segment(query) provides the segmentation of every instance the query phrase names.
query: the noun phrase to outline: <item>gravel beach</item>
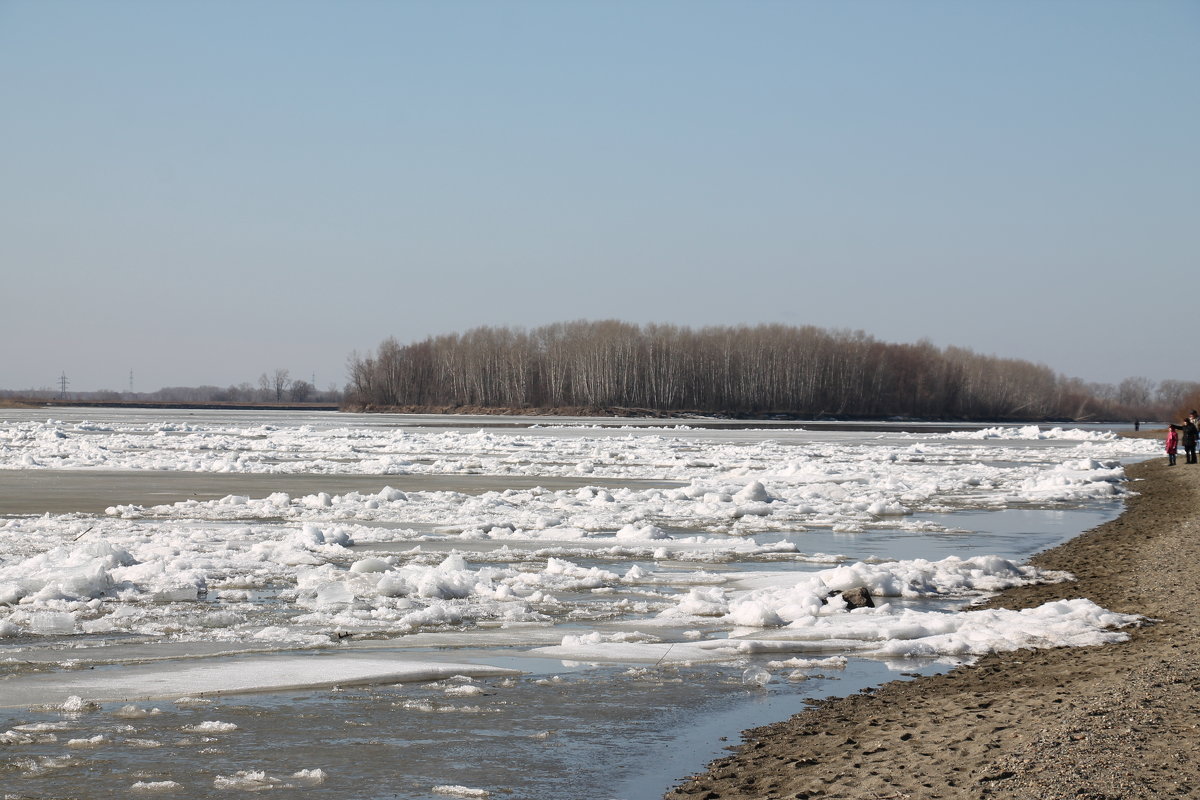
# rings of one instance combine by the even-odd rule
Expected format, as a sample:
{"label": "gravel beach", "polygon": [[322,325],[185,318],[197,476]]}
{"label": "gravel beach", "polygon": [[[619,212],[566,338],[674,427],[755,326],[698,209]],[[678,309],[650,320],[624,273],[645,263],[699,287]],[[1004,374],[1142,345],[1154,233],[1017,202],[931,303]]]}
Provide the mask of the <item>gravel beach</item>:
{"label": "gravel beach", "polygon": [[809,710],[786,721],[747,731],[744,744],[666,794],[667,799],[798,798],[848,798],[932,800],[939,798],[1019,798],[1101,800],[1200,797],[1200,617],[1196,609],[1200,587],[1200,466],[1183,464],[1168,468],[1165,457],[1127,467],[1134,495],[1119,518],[1031,559],[1038,566],[1074,573],[1076,582],[1016,588],[992,598],[988,606],[1019,609],[1061,599],[1086,597],[1111,610],[1145,616],[1126,643],[1099,647],[1026,650],[988,657],[945,674],[892,683],[848,697],[817,702]]}

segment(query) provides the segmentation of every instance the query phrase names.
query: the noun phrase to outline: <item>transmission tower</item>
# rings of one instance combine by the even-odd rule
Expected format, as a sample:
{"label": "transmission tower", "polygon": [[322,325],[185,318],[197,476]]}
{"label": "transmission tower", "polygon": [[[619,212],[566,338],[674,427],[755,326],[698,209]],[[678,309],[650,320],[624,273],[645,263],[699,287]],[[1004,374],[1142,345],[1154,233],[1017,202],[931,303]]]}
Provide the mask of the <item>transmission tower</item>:
{"label": "transmission tower", "polygon": [[60,377],[60,392],[59,399],[65,399],[69,382],[64,370]]}

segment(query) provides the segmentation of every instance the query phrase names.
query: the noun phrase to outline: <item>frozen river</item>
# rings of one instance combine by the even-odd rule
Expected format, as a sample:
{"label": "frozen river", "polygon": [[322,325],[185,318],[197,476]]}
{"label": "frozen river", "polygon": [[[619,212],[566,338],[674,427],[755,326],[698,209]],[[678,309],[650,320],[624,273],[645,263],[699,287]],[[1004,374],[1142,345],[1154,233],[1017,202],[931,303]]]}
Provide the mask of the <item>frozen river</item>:
{"label": "frozen river", "polygon": [[[72,409],[0,412],[0,764],[0,786],[20,797],[225,797],[259,789],[324,798],[520,797],[649,800],[717,754],[739,730],[799,711],[805,700],[946,667],[994,649],[1115,642],[1128,620],[1081,599],[1025,612],[970,610],[970,601],[1008,585],[1069,577],[1022,566],[1023,559],[1118,514],[1125,485],[1122,462],[1157,453],[1157,443],[1119,438],[1106,429],[970,428],[892,424],[857,427],[612,420]],[[836,591],[867,587],[877,606],[851,611]]]}

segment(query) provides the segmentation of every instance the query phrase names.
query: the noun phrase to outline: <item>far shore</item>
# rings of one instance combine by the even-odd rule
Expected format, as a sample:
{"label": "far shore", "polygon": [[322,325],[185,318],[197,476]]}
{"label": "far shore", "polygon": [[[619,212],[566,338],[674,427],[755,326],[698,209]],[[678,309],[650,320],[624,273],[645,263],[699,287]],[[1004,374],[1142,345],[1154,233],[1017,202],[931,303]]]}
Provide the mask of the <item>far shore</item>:
{"label": "far shore", "polygon": [[745,743],[665,795],[672,800],[766,800],[775,798],[936,799],[984,798],[1130,800],[1196,797],[1200,786],[1200,751],[1196,747],[1200,710],[1200,622],[1194,603],[1200,580],[1200,466],[1182,463],[1170,468],[1163,457],[1127,467],[1134,495],[1120,517],[1030,560],[1038,566],[1074,573],[1075,582],[1016,588],[992,598],[987,606],[1020,609],[1083,596],[1113,611],[1142,615],[1145,621],[1125,643],[1098,647],[1027,650],[989,656],[944,674],[891,683],[847,697],[816,702],[811,709],[788,720],[745,732]]}
{"label": "far shore", "polygon": [[[54,407],[214,410],[298,411],[336,411],[377,414],[489,416],[502,417],[525,416],[701,420],[856,423],[903,422],[929,424],[1068,425],[1091,424],[1134,425],[1134,420],[1034,418],[934,418],[858,416],[825,411],[768,410],[764,411],[726,410],[670,410],[634,407],[606,406],[548,407],[449,405],[380,406],[344,403],[306,402],[163,401],[141,400],[84,400],[61,398],[0,397],[0,408],[31,408]],[[1143,426],[1157,423],[1140,421]]]}
{"label": "far shore", "polygon": [[342,408],[335,403],[263,402],[202,402],[85,400],[60,399],[0,398],[0,407],[19,408],[64,407],[99,408],[162,409],[262,410],[299,411],[338,411]]}

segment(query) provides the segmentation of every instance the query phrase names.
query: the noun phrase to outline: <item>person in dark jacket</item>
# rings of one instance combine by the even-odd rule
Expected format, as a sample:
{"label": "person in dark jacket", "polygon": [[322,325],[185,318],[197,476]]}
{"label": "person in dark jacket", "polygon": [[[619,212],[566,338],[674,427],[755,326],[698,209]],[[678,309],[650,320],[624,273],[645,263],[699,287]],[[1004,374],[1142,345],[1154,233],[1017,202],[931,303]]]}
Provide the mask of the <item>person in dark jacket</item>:
{"label": "person in dark jacket", "polygon": [[1185,462],[1191,464],[1197,463],[1197,441],[1200,436],[1200,431],[1197,427],[1197,419],[1194,410],[1189,418],[1184,421],[1181,426],[1180,436],[1181,442],[1186,454]]}

